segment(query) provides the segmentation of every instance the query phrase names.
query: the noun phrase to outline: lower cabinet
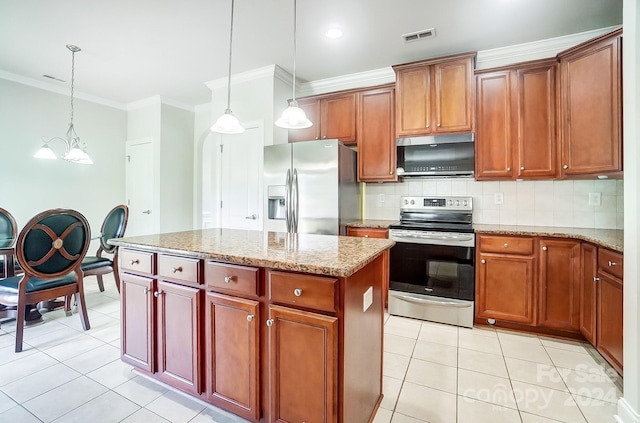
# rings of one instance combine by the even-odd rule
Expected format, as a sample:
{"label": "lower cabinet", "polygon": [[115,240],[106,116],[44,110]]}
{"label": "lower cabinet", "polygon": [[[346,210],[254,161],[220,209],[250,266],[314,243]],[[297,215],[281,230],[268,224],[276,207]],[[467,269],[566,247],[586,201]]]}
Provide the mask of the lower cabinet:
{"label": "lower cabinet", "polygon": [[591,244],[583,243],[581,247],[580,297],[580,332],[592,345],[596,345],[597,341],[596,335],[597,321],[597,304],[598,300],[597,289],[597,247]]}
{"label": "lower cabinet", "polygon": [[260,419],[259,395],[259,325],[261,320],[259,314],[259,302],[210,292],[207,292],[205,301],[206,361],[206,395],[209,402],[233,411],[236,414],[248,419]]}
{"label": "lower cabinet", "polygon": [[155,371],[155,300],[152,294],[155,288],[155,280],[152,278],[139,276],[126,273],[120,274],[121,285],[121,356],[123,361],[151,373]]}
{"label": "lower cabinet", "polygon": [[338,386],[337,366],[338,348],[338,318],[274,305],[270,305],[267,323],[269,327],[269,365],[271,400],[271,422],[317,422],[326,423],[337,422],[338,398],[337,386]]}
{"label": "lower cabinet", "polygon": [[609,362],[612,366],[621,372],[623,364],[623,255],[603,248],[599,248],[598,253],[597,293],[598,297],[597,310],[597,339],[596,348]]}

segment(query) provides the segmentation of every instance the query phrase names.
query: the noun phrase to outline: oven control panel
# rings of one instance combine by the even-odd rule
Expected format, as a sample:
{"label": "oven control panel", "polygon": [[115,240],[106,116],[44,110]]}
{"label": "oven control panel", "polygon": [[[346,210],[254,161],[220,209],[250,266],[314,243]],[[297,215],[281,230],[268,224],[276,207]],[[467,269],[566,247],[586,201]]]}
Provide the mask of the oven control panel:
{"label": "oven control panel", "polygon": [[421,197],[412,196],[408,197],[401,197],[401,210],[411,209],[412,210],[457,210],[472,211],[472,197],[452,196],[419,196]]}

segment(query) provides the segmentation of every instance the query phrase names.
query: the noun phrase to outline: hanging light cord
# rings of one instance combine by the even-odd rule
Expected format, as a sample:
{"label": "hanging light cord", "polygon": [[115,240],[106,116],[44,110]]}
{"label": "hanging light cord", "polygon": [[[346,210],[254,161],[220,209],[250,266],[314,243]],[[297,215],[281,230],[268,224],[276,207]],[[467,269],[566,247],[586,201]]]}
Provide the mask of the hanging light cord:
{"label": "hanging light cord", "polygon": [[74,85],[75,63],[75,54],[76,50],[72,49],[72,73],[71,90],[70,103],[71,107],[70,126],[73,127],[74,107],[74,102],[73,104],[74,96]]}
{"label": "hanging light cord", "polygon": [[296,44],[297,16],[297,2],[298,1],[294,0],[293,9],[294,16],[293,29],[293,69],[292,98],[293,103],[295,104],[295,97],[296,75]]}
{"label": "hanging light cord", "polygon": [[230,30],[229,49],[228,82],[227,105],[226,112],[230,112],[230,93],[231,75],[232,53],[232,43],[233,29],[234,7],[234,0],[231,0],[231,13]]}

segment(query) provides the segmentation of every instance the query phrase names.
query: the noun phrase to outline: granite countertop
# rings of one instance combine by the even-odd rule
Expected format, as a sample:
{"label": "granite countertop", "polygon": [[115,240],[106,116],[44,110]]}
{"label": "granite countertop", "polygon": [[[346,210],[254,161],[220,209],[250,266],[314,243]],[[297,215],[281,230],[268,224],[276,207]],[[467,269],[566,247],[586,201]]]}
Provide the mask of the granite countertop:
{"label": "granite countertop", "polygon": [[384,251],[393,246],[395,242],[385,239],[380,239],[309,234],[289,234],[281,232],[269,232],[214,228],[208,229],[113,239],[108,241],[112,245],[219,261],[229,263],[340,277],[349,277],[374,259]]}
{"label": "granite countertop", "polygon": [[350,227],[359,228],[388,229],[390,225],[399,222],[396,220],[383,220],[365,219],[348,223],[346,226]]}
{"label": "granite countertop", "polygon": [[551,237],[572,238],[587,241],[618,252],[623,252],[624,238],[624,230],[606,229],[572,228],[560,227],[533,226],[515,225],[502,225],[474,224],[473,226],[475,233],[486,233],[506,235],[515,235],[536,236]]}

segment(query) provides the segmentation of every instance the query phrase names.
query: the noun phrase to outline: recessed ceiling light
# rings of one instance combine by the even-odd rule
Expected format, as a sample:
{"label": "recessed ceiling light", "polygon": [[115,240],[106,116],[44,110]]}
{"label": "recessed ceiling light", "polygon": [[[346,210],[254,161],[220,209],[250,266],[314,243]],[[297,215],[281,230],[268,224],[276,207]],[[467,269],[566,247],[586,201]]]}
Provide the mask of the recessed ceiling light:
{"label": "recessed ceiling light", "polygon": [[342,37],[343,33],[343,32],[341,29],[337,28],[331,28],[325,32],[325,36],[328,38],[332,39],[336,39]]}

